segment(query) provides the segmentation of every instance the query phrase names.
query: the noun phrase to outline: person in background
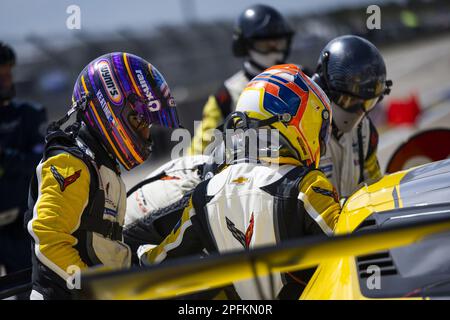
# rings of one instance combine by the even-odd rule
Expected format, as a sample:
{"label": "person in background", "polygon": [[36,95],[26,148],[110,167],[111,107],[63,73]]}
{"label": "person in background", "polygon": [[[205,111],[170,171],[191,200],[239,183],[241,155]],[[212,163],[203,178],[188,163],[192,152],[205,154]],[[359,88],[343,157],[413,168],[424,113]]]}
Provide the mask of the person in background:
{"label": "person in background", "polygon": [[235,23],[232,44],[232,49],[235,56],[244,58],[242,69],[229,78],[225,80],[221,87],[212,95],[208,99],[203,109],[201,125],[196,129],[189,154],[202,154],[213,138],[211,129],[216,129],[231,112],[235,110],[236,103],[241,93],[249,81],[268,67],[285,62],[290,52],[292,39],[294,31],[283,16],[275,9],[266,5],[257,4],[249,7],[242,12]]}
{"label": "person in background", "polygon": [[336,187],[341,197],[347,197],[357,190],[362,182],[369,184],[376,181],[382,176],[377,158],[378,132],[367,114],[390,92],[391,81],[386,79],[386,68],[384,60],[377,48],[370,42],[358,36],[347,35],[335,38],[326,45],[320,55],[316,71],[312,79],[318,83],[330,99],[333,111],[332,134],[326,153],[321,159],[320,168]]}
{"label": "person in background", "polygon": [[0,206],[0,266],[4,267],[6,273],[13,273],[31,267],[30,238],[23,226],[23,216],[27,208],[28,186],[34,170],[42,155],[44,144],[44,133],[47,123],[46,111],[41,105],[29,102],[21,101],[15,98],[15,85],[12,71],[16,63],[16,55],[12,48],[4,43],[0,42],[0,193],[1,197]]}

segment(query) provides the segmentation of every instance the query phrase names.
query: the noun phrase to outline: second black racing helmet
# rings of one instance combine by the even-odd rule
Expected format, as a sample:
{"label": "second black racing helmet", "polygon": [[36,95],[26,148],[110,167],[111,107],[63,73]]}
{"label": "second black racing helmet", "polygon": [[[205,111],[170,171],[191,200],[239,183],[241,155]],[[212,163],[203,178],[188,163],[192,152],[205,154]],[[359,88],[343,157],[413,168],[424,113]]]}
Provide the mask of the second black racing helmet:
{"label": "second black racing helmet", "polygon": [[332,102],[333,116],[333,122],[341,132],[348,132],[358,125],[364,115],[373,109],[378,102],[382,99],[384,95],[389,94],[392,81],[386,79],[386,68],[384,60],[378,49],[369,41],[360,37],[351,35],[346,35],[335,38],[325,46],[320,55],[317,66],[316,73],[312,78],[321,86]]}

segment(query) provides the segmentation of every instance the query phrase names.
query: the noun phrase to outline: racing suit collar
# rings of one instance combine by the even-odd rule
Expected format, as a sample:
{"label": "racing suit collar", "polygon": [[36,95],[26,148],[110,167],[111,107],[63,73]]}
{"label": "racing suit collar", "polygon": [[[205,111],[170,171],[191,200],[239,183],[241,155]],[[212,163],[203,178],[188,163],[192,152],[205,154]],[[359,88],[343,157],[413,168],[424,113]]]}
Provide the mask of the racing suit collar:
{"label": "racing suit collar", "polygon": [[86,126],[82,125],[78,133],[77,139],[82,141],[80,142],[86,145],[86,147],[90,149],[94,155],[96,163],[100,165],[104,165],[114,171],[120,176],[120,168],[116,160],[109,153],[94,137]]}
{"label": "racing suit collar", "polygon": [[333,120],[332,122],[332,134],[336,139],[337,140],[339,141],[341,137],[342,137],[344,133],[340,131],[336,125],[335,124]]}
{"label": "racing suit collar", "polygon": [[251,61],[250,60],[246,60],[243,64],[243,69],[246,76],[249,81],[259,74],[266,69],[262,68]]}

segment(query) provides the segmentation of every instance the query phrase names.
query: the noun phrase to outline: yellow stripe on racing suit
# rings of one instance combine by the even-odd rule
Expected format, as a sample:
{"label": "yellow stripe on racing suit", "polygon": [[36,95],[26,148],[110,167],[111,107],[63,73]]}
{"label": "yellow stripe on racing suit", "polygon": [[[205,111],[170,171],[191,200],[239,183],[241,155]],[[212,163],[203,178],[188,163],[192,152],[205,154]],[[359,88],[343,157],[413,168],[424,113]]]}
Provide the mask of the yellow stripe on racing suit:
{"label": "yellow stripe on racing suit", "polygon": [[[37,167],[36,172],[38,180],[38,198],[33,211],[33,217],[28,224],[28,229],[35,242],[34,249],[37,259],[65,280],[68,276],[67,271],[70,266],[76,266],[82,269],[88,267],[82,260],[79,253],[74,247],[77,243],[77,238],[72,235],[79,227],[82,214],[88,203],[89,198],[90,175],[86,164],[81,160],[67,153],[61,153],[48,159]],[[71,176],[72,182],[66,179]]]}
{"label": "yellow stripe on racing suit", "polygon": [[377,159],[376,149],[374,152],[367,157],[364,163],[364,172],[366,179],[366,183],[370,184],[377,181],[382,178],[381,170],[379,164],[378,157]]}
{"label": "yellow stripe on racing suit", "polygon": [[339,203],[339,197],[334,187],[331,183],[321,171],[315,170],[307,174],[300,183],[299,194],[299,199],[303,201],[306,211],[326,235],[330,236],[333,234],[333,231],[339,217],[340,208]]}
{"label": "yellow stripe on racing suit", "polygon": [[[140,260],[144,264],[153,264],[158,263],[164,260],[167,256],[167,252],[175,248],[175,246],[181,242],[186,232],[193,232],[191,229],[192,223],[191,219],[195,212],[192,203],[192,198],[191,198],[187,207],[183,211],[182,216],[180,220],[169,235],[158,246],[154,246],[147,248],[152,250],[146,250],[139,252],[140,259],[144,254],[144,259]],[[197,247],[202,243],[192,242],[191,247],[193,248],[193,252],[197,252]],[[182,255],[186,255],[186,253],[191,253],[185,245]],[[177,253],[181,251],[173,251]]]}

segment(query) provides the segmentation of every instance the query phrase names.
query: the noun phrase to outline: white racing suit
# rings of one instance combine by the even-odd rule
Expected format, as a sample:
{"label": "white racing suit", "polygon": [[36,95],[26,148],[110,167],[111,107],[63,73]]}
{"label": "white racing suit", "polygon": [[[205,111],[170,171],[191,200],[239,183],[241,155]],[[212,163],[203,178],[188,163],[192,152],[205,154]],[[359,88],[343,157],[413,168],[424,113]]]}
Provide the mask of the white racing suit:
{"label": "white racing suit", "polygon": [[363,181],[368,184],[375,182],[381,177],[381,173],[376,153],[378,142],[378,134],[376,129],[368,117],[364,117],[359,125],[351,131],[343,134],[338,132],[337,128],[333,125],[332,135],[328,144],[325,156],[321,157],[320,168],[336,188],[341,197],[347,197],[357,190]]}
{"label": "white racing suit", "polygon": [[125,221],[126,226],[154,211],[172,204],[181,199],[184,194],[192,190],[201,181],[199,169],[209,157],[202,155],[191,156],[181,157],[170,161],[150,173],[146,178],[161,176],[153,181],[145,184],[128,196],[127,203],[127,207]]}
{"label": "white racing suit", "polygon": [[138,189],[128,195],[124,231],[124,240],[131,247],[133,254],[133,262],[137,263],[136,249],[143,244],[159,244],[172,229],[181,216],[181,212],[175,209],[183,207],[188,202],[183,200],[184,195],[191,192],[201,181],[201,177],[202,167],[209,157],[201,155],[183,157],[170,161],[152,172],[138,185]]}
{"label": "white racing suit", "polygon": [[[235,250],[250,250],[257,247],[277,244],[286,240],[316,234],[332,235],[340,210],[337,195],[332,185],[321,171],[299,165],[283,164],[279,165],[273,164],[240,163],[231,165],[210,179],[199,184],[193,193],[186,208],[182,211],[182,217],[168,236],[157,246],[140,246],[138,253],[142,264],[151,264],[160,263],[168,259],[203,253],[223,253]],[[271,289],[269,277],[260,278],[264,298],[298,299],[312,274],[313,270],[274,275],[274,285]],[[262,299],[253,279],[233,284],[237,294],[242,299]],[[270,292],[274,292],[275,296],[271,296]]]}

